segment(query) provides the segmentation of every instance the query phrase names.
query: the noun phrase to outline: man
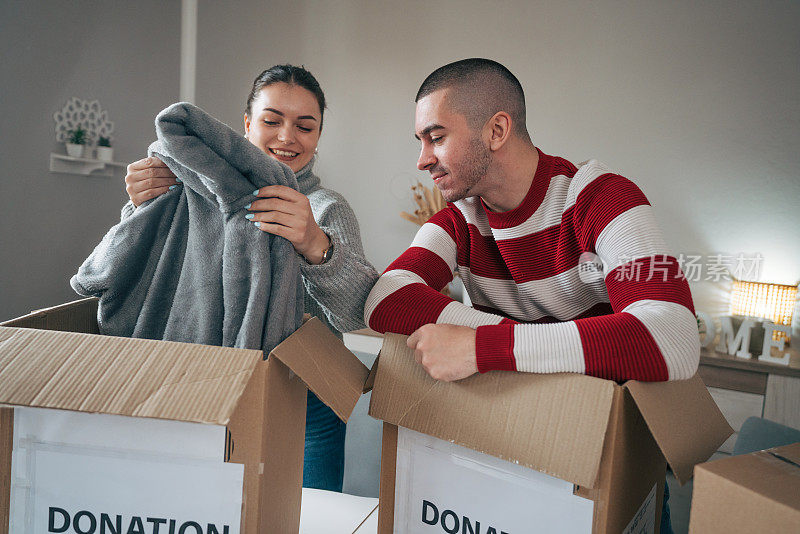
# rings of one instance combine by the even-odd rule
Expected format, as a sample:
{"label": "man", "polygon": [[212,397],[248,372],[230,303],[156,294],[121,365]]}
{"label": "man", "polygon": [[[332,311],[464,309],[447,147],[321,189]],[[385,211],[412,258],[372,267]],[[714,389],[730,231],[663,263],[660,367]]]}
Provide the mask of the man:
{"label": "man", "polygon": [[[621,381],[629,379],[652,381],[688,379],[696,372],[700,348],[691,294],[676,259],[669,255],[647,199],[633,183],[592,160],[579,168],[564,159],[547,155],[534,146],[526,129],[524,93],[518,80],[501,64],[486,59],[467,59],[438,68],[422,83],[416,98],[416,136],[422,144],[417,168],[428,171],[449,205],[420,228],[410,248],[388,267],[372,291],[365,306],[365,322],[376,331],[409,334],[408,344],[431,377],[451,381],[489,370],[511,370],[542,373],[575,372]],[[460,274],[474,307],[469,307],[438,293],[453,277],[454,270]]]}
{"label": "man", "polygon": [[[533,145],[526,127],[524,92],[517,78],[500,63],[484,59],[467,59],[438,68],[423,82],[416,97],[415,135],[422,145],[417,168],[427,171],[449,205],[421,227],[410,248],[389,266],[370,293],[365,308],[365,321],[374,331],[407,334],[416,359],[434,379],[453,381],[493,369],[544,373],[575,372],[621,381],[631,379],[653,381],[688,379],[695,374],[699,361],[699,338],[690,290],[676,259],[669,255],[647,199],[633,183],[593,160],[578,168],[563,158],[546,155]],[[454,301],[438,292],[452,280],[455,270],[460,274],[474,307]],[[667,490],[665,486],[661,533],[671,532]]]}

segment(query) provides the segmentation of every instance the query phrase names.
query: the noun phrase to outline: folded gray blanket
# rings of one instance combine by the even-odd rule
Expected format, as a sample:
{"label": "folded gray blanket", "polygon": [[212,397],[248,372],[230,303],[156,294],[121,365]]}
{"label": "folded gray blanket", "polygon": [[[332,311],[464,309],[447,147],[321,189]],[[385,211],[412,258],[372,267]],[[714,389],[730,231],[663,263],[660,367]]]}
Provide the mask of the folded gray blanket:
{"label": "folded gray blanket", "polygon": [[267,185],[283,185],[298,189],[293,171],[262,152],[236,132],[189,103],[177,103],[163,110],[156,118],[157,141],[150,146],[149,154],[161,158],[184,184],[138,207],[133,213],[111,229],[69,282],[80,295],[99,297],[98,321],[101,332],[109,335],[168,340],[264,350],[266,354],[301,324],[303,309],[303,292],[297,255],[289,241],[261,231],[245,218],[245,206],[254,200],[253,191]]}

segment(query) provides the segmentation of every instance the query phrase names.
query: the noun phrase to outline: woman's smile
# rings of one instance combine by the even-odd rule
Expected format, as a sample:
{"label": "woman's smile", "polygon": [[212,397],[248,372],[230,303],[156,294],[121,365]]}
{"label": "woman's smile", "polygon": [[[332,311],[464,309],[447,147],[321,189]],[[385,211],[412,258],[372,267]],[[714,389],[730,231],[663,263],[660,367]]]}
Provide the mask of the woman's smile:
{"label": "woman's smile", "polygon": [[300,154],[297,152],[291,151],[274,148],[268,148],[268,152],[276,159],[283,161],[292,161]]}

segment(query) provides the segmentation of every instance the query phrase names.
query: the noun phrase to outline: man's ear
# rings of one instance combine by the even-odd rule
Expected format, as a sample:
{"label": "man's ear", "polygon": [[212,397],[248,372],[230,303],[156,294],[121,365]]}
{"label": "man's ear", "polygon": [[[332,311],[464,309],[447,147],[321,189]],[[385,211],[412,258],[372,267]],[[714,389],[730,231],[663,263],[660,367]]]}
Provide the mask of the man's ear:
{"label": "man's ear", "polygon": [[499,111],[488,120],[485,127],[486,132],[488,135],[488,145],[490,150],[495,151],[500,149],[508,140],[511,136],[512,126],[512,120],[509,114],[503,111]]}

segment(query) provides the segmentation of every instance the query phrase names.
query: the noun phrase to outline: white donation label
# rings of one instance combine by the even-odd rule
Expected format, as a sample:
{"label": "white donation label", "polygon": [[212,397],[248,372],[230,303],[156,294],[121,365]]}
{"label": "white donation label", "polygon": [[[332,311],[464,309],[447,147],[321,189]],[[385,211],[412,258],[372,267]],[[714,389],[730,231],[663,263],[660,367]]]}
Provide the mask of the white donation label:
{"label": "white donation label", "polygon": [[398,439],[395,498],[394,533],[488,534],[571,533],[591,533],[594,502],[573,494],[573,484],[510,462],[400,427]]}
{"label": "white donation label", "polygon": [[[41,440],[43,432],[37,431],[27,418],[17,410],[19,427],[32,432],[16,433],[12,457],[11,534],[239,534],[242,504],[243,465],[223,462],[220,455],[215,459],[199,457],[198,450],[193,451],[194,457],[180,455],[181,451],[145,450],[141,442],[156,433],[157,426],[168,427],[172,422],[110,416],[99,418],[122,433],[127,425],[136,425],[143,433],[143,440],[132,439],[127,447],[99,445],[96,438],[91,445],[75,444],[74,434],[49,435],[49,439],[63,439],[68,443]],[[91,420],[92,414],[78,414],[83,417],[70,416],[72,421],[80,423],[79,419]],[[178,423],[176,431],[185,430],[187,423]],[[177,437],[164,443],[179,442]]]}

